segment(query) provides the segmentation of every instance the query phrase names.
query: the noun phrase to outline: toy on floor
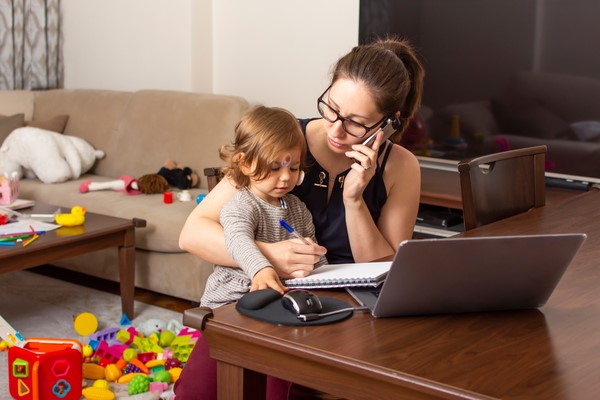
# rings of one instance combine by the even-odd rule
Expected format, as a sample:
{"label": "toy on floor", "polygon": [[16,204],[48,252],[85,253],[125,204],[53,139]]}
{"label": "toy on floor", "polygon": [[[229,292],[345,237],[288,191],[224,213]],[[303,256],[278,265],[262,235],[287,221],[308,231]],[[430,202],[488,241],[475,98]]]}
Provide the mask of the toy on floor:
{"label": "toy on floor", "polygon": [[87,336],[97,331],[98,325],[97,317],[93,314],[88,312],[81,312],[74,320],[74,328],[77,333],[81,336]]}
{"label": "toy on floor", "polygon": [[80,206],[73,206],[70,213],[64,213],[55,215],[55,221],[58,225],[65,226],[69,227],[82,225],[85,221],[85,217],[86,209]]}
{"label": "toy on floor", "polygon": [[22,127],[11,132],[4,141],[0,149],[0,174],[17,173],[18,177],[38,178],[45,183],[56,183],[78,178],[92,167],[96,160],[104,157],[104,152],[95,149],[82,138],[62,134],[34,127]]}
{"label": "toy on floor", "polygon": [[82,344],[75,340],[68,339],[36,338],[24,339],[5,319],[0,316],[0,331],[2,336],[12,344],[8,351],[8,372],[9,392],[14,399],[25,400],[58,398],[66,400],[77,400],[81,397],[82,389]]}
{"label": "toy on floor", "polygon": [[93,191],[106,190],[110,190],[122,192],[133,195],[138,194],[159,194],[165,192],[172,186],[183,190],[198,186],[199,180],[198,175],[189,168],[168,159],[156,174],[147,174],[137,179],[127,175],[123,175],[116,180],[101,182],[84,181],[79,188],[80,193],[87,193]]}

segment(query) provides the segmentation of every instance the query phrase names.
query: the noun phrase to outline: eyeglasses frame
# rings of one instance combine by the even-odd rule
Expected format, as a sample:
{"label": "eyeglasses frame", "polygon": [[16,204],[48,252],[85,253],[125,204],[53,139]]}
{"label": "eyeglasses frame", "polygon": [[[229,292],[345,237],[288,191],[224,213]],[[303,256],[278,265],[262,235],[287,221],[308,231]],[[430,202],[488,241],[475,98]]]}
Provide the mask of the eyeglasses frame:
{"label": "eyeglasses frame", "polygon": [[[344,117],[329,104],[323,99],[324,95],[332,88],[332,84],[327,87],[327,88],[317,100],[317,108],[319,113],[323,118],[329,122],[334,123],[338,121],[338,120],[342,121],[342,127],[345,132],[350,135],[357,138],[361,138],[365,137],[368,133],[374,129],[389,117],[385,116],[380,120],[376,123],[370,127],[363,124],[357,122],[349,118]],[[350,132],[345,128],[344,123],[345,121],[349,121],[365,129],[365,133],[360,136],[354,134]],[[332,111],[336,114],[336,119],[332,121],[324,116],[320,109],[320,103],[322,103]]]}

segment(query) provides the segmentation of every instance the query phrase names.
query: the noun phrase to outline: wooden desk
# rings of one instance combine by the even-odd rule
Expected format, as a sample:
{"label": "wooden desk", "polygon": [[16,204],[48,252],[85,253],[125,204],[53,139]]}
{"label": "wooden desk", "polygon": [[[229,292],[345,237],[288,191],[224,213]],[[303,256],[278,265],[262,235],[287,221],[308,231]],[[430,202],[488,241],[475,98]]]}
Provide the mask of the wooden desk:
{"label": "wooden desk", "polygon": [[356,313],[352,318],[332,325],[293,328],[270,325],[241,315],[231,306],[220,307],[207,323],[204,334],[211,346],[211,355],[218,360],[219,397],[225,399],[258,398],[263,394],[263,374],[269,374],[349,399],[577,399],[596,399],[600,390],[600,260],[600,191],[595,190],[467,232],[465,236],[542,233],[586,232],[588,238],[546,305],[540,310],[376,319],[365,313]]}

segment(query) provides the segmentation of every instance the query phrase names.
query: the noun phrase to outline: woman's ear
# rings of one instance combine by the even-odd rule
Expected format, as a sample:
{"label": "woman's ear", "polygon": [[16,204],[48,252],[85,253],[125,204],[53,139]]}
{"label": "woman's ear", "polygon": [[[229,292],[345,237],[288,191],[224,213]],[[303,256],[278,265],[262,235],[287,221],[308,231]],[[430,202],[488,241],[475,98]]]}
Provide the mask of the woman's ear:
{"label": "woman's ear", "polygon": [[299,174],[299,177],[296,186],[300,186],[302,184],[305,177],[305,173],[302,169]]}

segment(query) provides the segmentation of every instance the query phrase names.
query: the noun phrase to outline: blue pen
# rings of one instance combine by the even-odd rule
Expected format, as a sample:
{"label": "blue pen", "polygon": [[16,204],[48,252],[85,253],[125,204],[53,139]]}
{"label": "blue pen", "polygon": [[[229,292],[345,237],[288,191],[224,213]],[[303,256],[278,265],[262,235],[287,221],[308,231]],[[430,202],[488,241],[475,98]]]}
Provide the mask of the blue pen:
{"label": "blue pen", "polygon": [[1,243],[0,241],[0,246],[8,247],[12,247],[16,245],[15,244],[13,241],[8,242],[2,241]]}
{"label": "blue pen", "polygon": [[307,241],[304,237],[297,233],[297,231],[284,220],[280,218],[280,225],[290,233],[307,245],[310,245],[311,243]]}

